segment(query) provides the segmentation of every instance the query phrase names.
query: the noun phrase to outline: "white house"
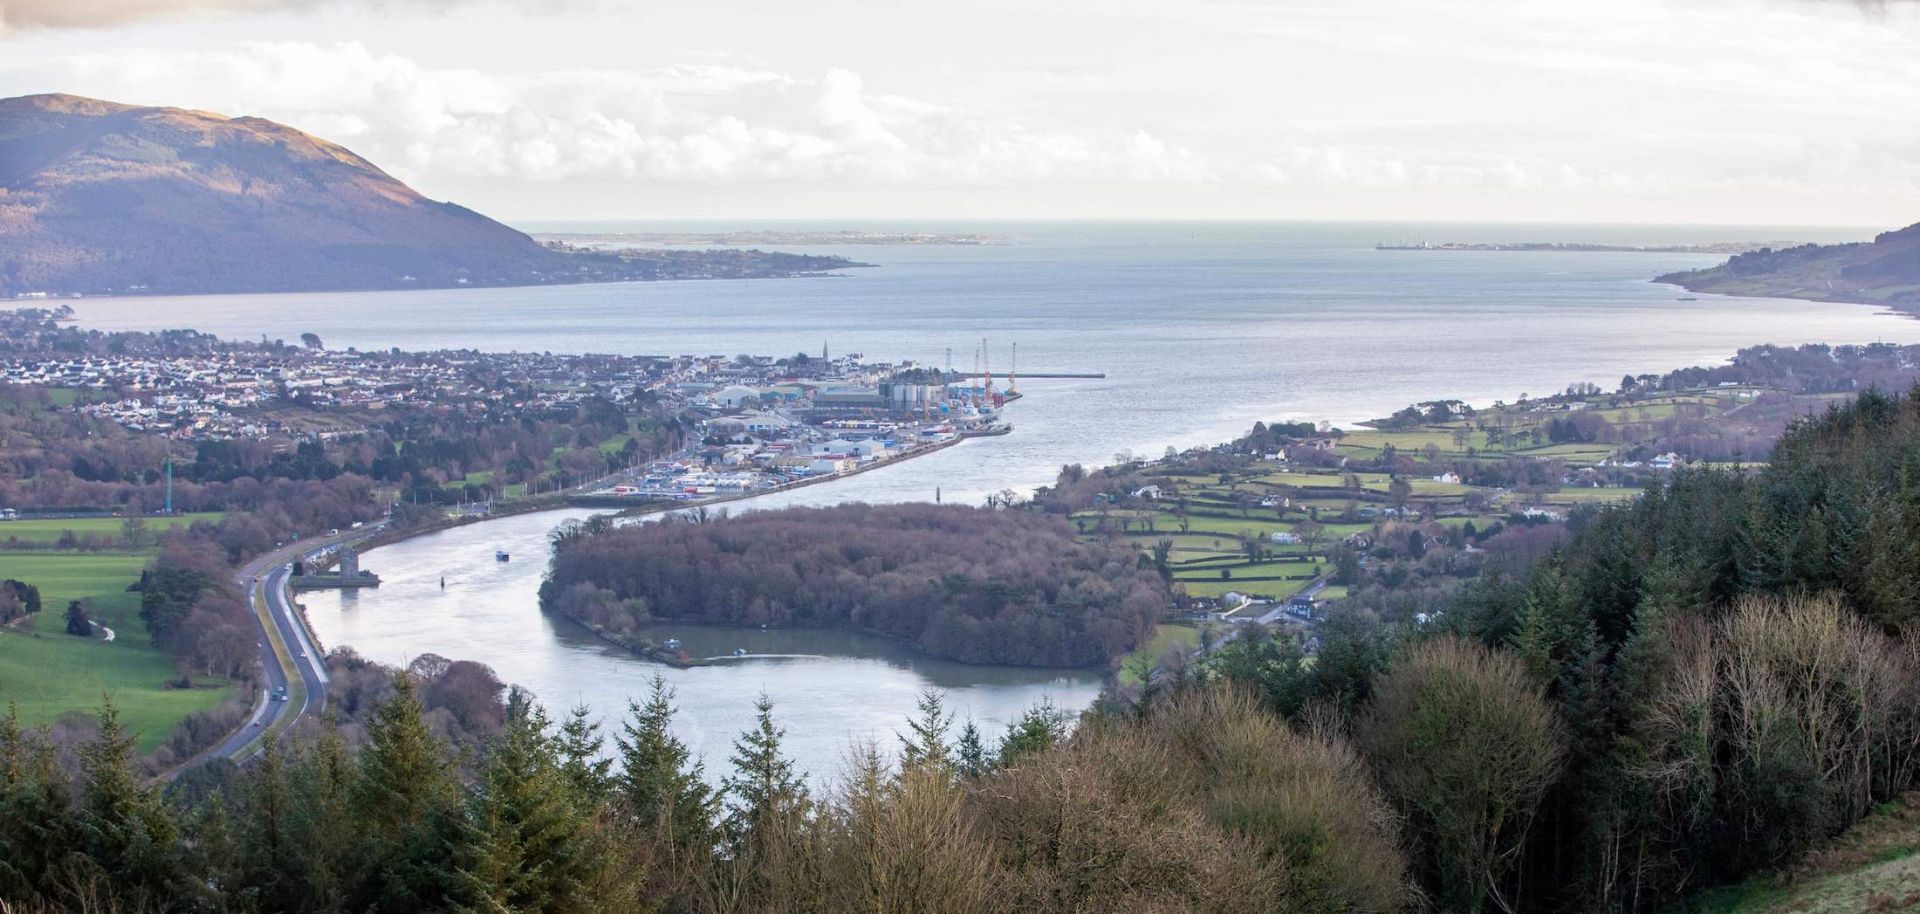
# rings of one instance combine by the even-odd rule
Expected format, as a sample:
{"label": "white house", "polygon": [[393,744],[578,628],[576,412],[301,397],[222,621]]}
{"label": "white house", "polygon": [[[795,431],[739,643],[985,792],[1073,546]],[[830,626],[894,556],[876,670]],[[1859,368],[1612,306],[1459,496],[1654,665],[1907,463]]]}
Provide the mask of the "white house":
{"label": "white house", "polygon": [[1282,545],[1298,544],[1302,541],[1297,534],[1285,531],[1272,533],[1270,537],[1271,542]]}
{"label": "white house", "polygon": [[1161,497],[1162,491],[1160,487],[1156,485],[1147,485],[1132,492],[1133,497],[1151,500],[1156,500]]}

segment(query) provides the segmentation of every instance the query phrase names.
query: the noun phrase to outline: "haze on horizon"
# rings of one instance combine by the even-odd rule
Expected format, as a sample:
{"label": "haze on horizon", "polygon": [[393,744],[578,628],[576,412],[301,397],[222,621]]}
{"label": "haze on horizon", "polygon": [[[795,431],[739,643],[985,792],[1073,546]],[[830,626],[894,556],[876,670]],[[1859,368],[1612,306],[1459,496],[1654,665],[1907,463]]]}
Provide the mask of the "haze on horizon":
{"label": "haze on horizon", "polygon": [[452,199],[502,219],[1185,218],[1903,225],[1920,220],[1920,4],[1758,0],[1621,0],[1611,3],[1401,0],[1260,3],[1252,0],[1067,0],[1053,4],[717,0],[640,4],[577,0],[0,0],[0,97],[52,91],[273,118],[346,145],[437,199]]}

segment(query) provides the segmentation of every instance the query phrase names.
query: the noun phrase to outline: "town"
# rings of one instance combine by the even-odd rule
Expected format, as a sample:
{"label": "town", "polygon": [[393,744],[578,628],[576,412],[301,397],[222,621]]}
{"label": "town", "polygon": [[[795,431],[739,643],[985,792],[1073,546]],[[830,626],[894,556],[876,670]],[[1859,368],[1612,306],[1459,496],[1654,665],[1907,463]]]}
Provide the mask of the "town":
{"label": "town", "polygon": [[66,308],[55,311],[21,310],[0,316],[9,344],[0,351],[0,383],[60,392],[56,405],[142,433],[185,442],[257,440],[289,447],[301,440],[332,440],[359,435],[404,411],[497,422],[570,414],[584,404],[604,402],[665,417],[684,446],[668,454],[647,455],[614,436],[601,444],[609,464],[536,476],[512,487],[482,485],[479,500],[572,488],[582,500],[689,500],[747,494],[849,473],[947,446],[968,437],[1008,433],[1001,410],[1019,396],[1017,375],[1009,373],[1000,387],[990,370],[973,375],[907,362],[868,361],[857,353],[834,355],[824,346],[818,356],[638,355],[331,350],[312,333],[298,343],[228,344],[200,334],[160,333],[144,347],[119,336],[108,352],[70,352],[40,335],[72,316]]}

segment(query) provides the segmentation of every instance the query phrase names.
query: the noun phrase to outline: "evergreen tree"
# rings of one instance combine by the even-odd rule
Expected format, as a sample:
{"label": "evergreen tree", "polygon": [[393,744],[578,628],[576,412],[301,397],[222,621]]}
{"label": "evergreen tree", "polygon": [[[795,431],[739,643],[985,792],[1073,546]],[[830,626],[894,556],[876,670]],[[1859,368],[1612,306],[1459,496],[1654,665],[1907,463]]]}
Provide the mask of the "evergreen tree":
{"label": "evergreen tree", "polygon": [[444,745],[430,733],[422,716],[422,708],[412,678],[401,672],[394,676],[395,694],[377,708],[367,726],[367,744],[362,748],[349,807],[361,833],[349,889],[349,907],[391,910],[419,910],[444,893],[442,870],[449,827],[457,815],[457,789]]}
{"label": "evergreen tree", "polygon": [[142,784],[133,771],[134,739],[121,725],[116,707],[107,699],[99,715],[99,736],[78,750],[81,798],[79,827],[81,848],[121,902],[130,907],[164,903],[165,899],[187,895],[179,849],[179,825],[154,788]]}
{"label": "evergreen tree", "polygon": [[759,830],[778,820],[796,821],[805,816],[809,801],[802,774],[797,773],[792,762],[783,755],[781,746],[785,731],[774,725],[771,699],[763,692],[756,701],[757,722],[754,729],[746,731],[737,739],[731,761],[735,773],[724,782],[728,797],[726,827],[729,836],[738,846]]}
{"label": "evergreen tree", "polygon": [[591,798],[597,803],[605,799],[612,789],[613,779],[611,772],[612,760],[601,756],[604,741],[599,732],[599,724],[591,719],[591,709],[583,704],[573,708],[561,726],[555,743],[561,756],[563,769],[578,796]]}
{"label": "evergreen tree", "polygon": [[953,762],[952,755],[946,743],[946,737],[954,718],[953,713],[946,709],[943,695],[936,690],[929,688],[922,691],[917,704],[917,716],[908,721],[909,733],[898,735],[902,746],[902,770],[924,767],[952,770]]}
{"label": "evergreen tree", "polygon": [[614,779],[622,810],[637,827],[657,830],[676,850],[704,855],[715,845],[715,820],[719,799],[705,782],[702,764],[691,759],[691,752],[669,731],[673,714],[672,693],[661,676],[655,675],[646,705],[629,704],[630,719],[623,724],[623,735],[617,738],[620,768]]}
{"label": "evergreen tree", "polygon": [[250,814],[245,831],[243,872],[253,894],[264,909],[278,911],[297,910],[303,894],[294,874],[289,850],[296,842],[291,833],[290,818],[298,805],[287,783],[284,753],[275,739],[268,737],[249,781],[248,800]]}
{"label": "evergreen tree", "polygon": [[90,638],[93,634],[93,626],[88,613],[86,605],[80,600],[72,600],[69,604],[65,614],[65,632],[71,635]]}
{"label": "evergreen tree", "polygon": [[189,867],[222,907],[235,908],[234,899],[250,897],[242,864],[241,851],[225,799],[216,791],[208,796],[192,809],[186,830]]}
{"label": "evergreen tree", "polygon": [[1010,724],[1000,744],[996,767],[1012,767],[1027,759],[1045,752],[1065,737],[1065,721],[1050,699],[1046,699],[1030,708],[1018,719]]}
{"label": "evergreen tree", "polygon": [[980,731],[971,719],[963,725],[957,741],[955,760],[956,770],[966,778],[982,778],[992,770],[992,762]]}
{"label": "evergreen tree", "polygon": [[638,895],[625,887],[638,883],[631,875],[621,873],[611,844],[598,826],[593,797],[578,795],[563,766],[561,750],[548,733],[544,714],[516,690],[505,733],[494,742],[469,802],[451,883],[456,910],[478,912],[539,911],[554,914],[633,910]]}
{"label": "evergreen tree", "polygon": [[28,734],[19,726],[17,708],[10,703],[6,717],[0,720],[0,898],[29,899],[39,890],[52,867],[78,846],[73,809],[65,779],[57,773],[52,747]]}

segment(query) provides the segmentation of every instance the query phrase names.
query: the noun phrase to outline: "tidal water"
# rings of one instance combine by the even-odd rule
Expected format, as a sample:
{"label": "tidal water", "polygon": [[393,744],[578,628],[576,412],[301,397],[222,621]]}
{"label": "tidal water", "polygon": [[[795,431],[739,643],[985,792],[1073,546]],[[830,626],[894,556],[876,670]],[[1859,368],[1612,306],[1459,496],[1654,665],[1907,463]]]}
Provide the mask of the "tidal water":
{"label": "tidal water", "polygon": [[[1224,440],[1265,419],[1352,421],[1382,415],[1416,400],[1450,396],[1481,403],[1553,391],[1583,380],[1612,387],[1623,375],[1724,361],[1743,345],[1920,341],[1920,321],[1860,305],[1698,296],[1647,281],[1656,274],[1719,262],[1714,255],[1619,253],[1376,252],[1375,241],[1553,241],[1646,244],[1742,240],[1848,241],[1871,233],[1784,228],[1413,225],[964,223],[951,230],[1017,235],[1009,245],[813,247],[879,265],[831,278],[368,293],[91,300],[75,303],[81,325],[106,329],[194,328],[233,337],[293,339],[310,330],[332,347],[704,354],[856,352],[882,359],[971,367],[983,336],[997,376],[1017,341],[1020,371],[1105,372],[1104,380],[1020,380],[1024,398],[1008,410],[1015,430],[852,478],[757,500],[754,507],[864,500],[979,500],[991,491],[1047,483],[1060,465]],[[674,672],[640,660],[540,614],[532,598],[544,565],[544,534],[570,511],[481,524],[370,552],[364,561],[389,581],[376,592],[305,597],[320,638],[396,664],[423,652],[486,662],[557,709],[584,701],[611,720],[657,671],[679,688],[680,732],[717,769],[762,688],[775,700],[795,755],[816,775],[833,773],[852,739],[891,739],[923,686],[946,689],[959,709],[992,729],[1044,696],[1065,707],[1081,707],[1098,691],[1096,674],[973,668],[920,660],[872,639],[777,632],[765,646],[823,658],[758,661]],[[669,230],[686,226],[529,225],[534,230]],[[700,638],[759,650],[758,633],[698,633]],[[510,549],[512,562],[494,563],[493,549]]]}

